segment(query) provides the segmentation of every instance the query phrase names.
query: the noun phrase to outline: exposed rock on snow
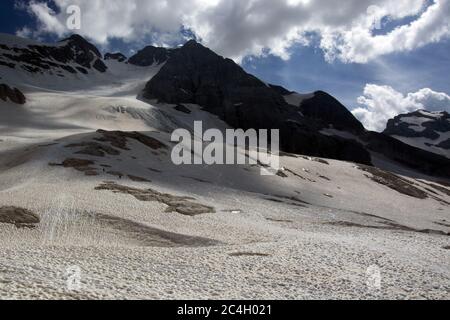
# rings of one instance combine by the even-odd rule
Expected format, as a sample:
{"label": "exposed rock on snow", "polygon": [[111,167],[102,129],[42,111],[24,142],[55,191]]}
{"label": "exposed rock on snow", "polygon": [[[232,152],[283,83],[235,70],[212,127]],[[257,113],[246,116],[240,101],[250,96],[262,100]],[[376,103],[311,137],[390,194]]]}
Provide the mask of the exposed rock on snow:
{"label": "exposed rock on snow", "polygon": [[85,172],[83,173],[87,176],[94,176],[98,175],[98,174],[95,168],[89,166],[94,165],[95,162],[90,160],[74,158],[70,158],[65,160],[60,164],[50,163],[48,164],[51,166],[62,166],[65,168],[73,168],[78,171]]}
{"label": "exposed rock on snow", "polygon": [[104,60],[115,60],[119,62],[125,62],[127,59],[127,57],[121,53],[106,53],[104,57]]}
{"label": "exposed rock on snow", "polygon": [[428,197],[427,193],[420,189],[416,187],[410,182],[405,179],[398,176],[392,173],[381,170],[377,168],[366,166],[360,166],[361,169],[371,174],[371,179],[376,182],[386,186],[403,194],[421,199],[425,199]]}
{"label": "exposed rock on snow", "polygon": [[0,207],[0,223],[14,224],[17,227],[22,227],[33,226],[39,223],[40,219],[38,215],[31,211],[23,208],[14,207],[10,206]]}
{"label": "exposed rock on snow", "polygon": [[203,205],[193,202],[194,198],[188,197],[183,197],[160,193],[151,189],[139,189],[116,184],[112,182],[106,182],[96,188],[96,190],[107,190],[112,191],[115,193],[120,193],[132,195],[137,199],[141,201],[155,201],[160,202],[168,206],[165,212],[177,212],[184,215],[193,216],[208,213],[215,213],[215,209],[212,207]]}
{"label": "exposed rock on snow", "polygon": [[25,96],[21,91],[16,88],[10,88],[8,85],[4,84],[0,84],[0,98],[4,101],[10,100],[12,102],[18,104],[25,104],[26,100]]}
{"label": "exposed rock on snow", "polygon": [[112,131],[98,130],[97,132],[103,135],[103,137],[95,139],[102,142],[110,142],[113,147],[119,148],[124,150],[128,150],[127,145],[127,139],[133,139],[139,142],[152,149],[157,150],[163,148],[167,148],[167,146],[156,139],[138,132],[132,132]]}
{"label": "exposed rock on snow", "polygon": [[90,165],[94,165],[94,161],[82,159],[71,158],[63,161],[62,165],[67,168],[73,167],[71,168],[81,169],[78,171],[84,171],[83,167],[84,168]]}
{"label": "exposed rock on snow", "polygon": [[82,148],[81,150],[76,152],[75,154],[79,154],[90,155],[99,157],[103,157],[106,155],[104,154],[113,155],[119,155],[120,153],[119,151],[109,146],[96,142],[84,142],[80,143],[76,143],[67,145],[66,148]]}
{"label": "exposed rock on snow", "polygon": [[450,236],[450,233],[444,232],[439,230],[425,229],[418,229],[412,228],[387,221],[380,221],[378,225],[362,225],[357,223],[342,221],[333,222],[327,223],[328,224],[337,226],[348,227],[364,228],[373,229],[398,230],[410,232],[424,233],[429,234],[435,234],[439,235]]}

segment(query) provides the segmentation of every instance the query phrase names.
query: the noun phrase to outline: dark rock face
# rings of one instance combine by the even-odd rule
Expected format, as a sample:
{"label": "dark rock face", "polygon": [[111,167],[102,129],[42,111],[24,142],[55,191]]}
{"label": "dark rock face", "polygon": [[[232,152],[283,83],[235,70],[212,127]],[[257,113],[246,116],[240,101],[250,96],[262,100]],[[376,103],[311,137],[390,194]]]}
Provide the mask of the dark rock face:
{"label": "dark rock face", "polygon": [[189,109],[183,105],[182,104],[178,104],[174,109],[181,112],[186,114],[190,114],[192,113],[190,109]]}
{"label": "dark rock face", "polygon": [[151,46],[148,46],[143,49],[139,51],[133,56],[128,60],[129,63],[135,65],[144,67],[153,65],[155,63],[160,64],[167,61],[174,49],[169,49]]}
{"label": "dark rock face", "polygon": [[381,154],[391,159],[399,162],[424,173],[437,176],[450,177],[450,160],[443,156],[432,153],[406,144],[385,134],[373,132],[367,132],[362,137],[363,140],[368,143],[366,147],[370,150]]}
{"label": "dark rock face", "polygon": [[104,60],[117,60],[119,62],[125,62],[127,59],[127,57],[121,53],[106,53],[104,57]]}
{"label": "dark rock face", "polygon": [[298,123],[286,122],[280,131],[280,149],[285,152],[296,153],[323,158],[328,158],[358,163],[363,164],[372,165],[371,156],[369,152],[359,143],[353,140],[349,140],[334,136],[328,136],[318,133],[321,128],[313,122],[307,120],[302,124]]}
{"label": "dark rock face", "polygon": [[93,68],[102,73],[106,72],[107,68],[107,66],[100,60],[98,59],[94,62],[93,67]]}
{"label": "dark rock face", "polygon": [[268,85],[279,94],[283,96],[289,95],[293,93],[295,92],[290,91],[285,88],[281,86],[270,84]]}
{"label": "dark rock face", "polygon": [[[157,99],[169,103],[189,103],[201,105],[208,111],[217,115],[234,127],[246,128],[256,128],[268,125],[268,116],[282,112],[286,104],[282,97],[255,77],[248,74],[231,60],[221,57],[194,41],[190,41],[180,49],[173,51],[169,60],[155,77],[149,81],[144,92],[144,97],[148,99]],[[273,124],[267,128],[272,128]]]}
{"label": "dark rock face", "polygon": [[450,139],[448,139],[436,145],[438,147],[446,150],[450,150]]}
{"label": "dark rock face", "polygon": [[[95,46],[87,41],[82,37],[78,35],[74,35],[66,39],[60,41],[59,45],[54,46],[40,45],[30,45],[25,48],[10,48],[5,45],[1,45],[2,52],[0,55],[0,64],[13,68],[19,67],[26,71],[34,73],[41,73],[52,70],[53,71],[63,70],[72,73],[77,73],[77,70],[82,73],[88,70],[94,69],[100,72],[105,72],[107,69],[106,65],[103,63],[101,54]],[[77,68],[75,69],[67,64],[78,64],[83,71]]]}
{"label": "dark rock face", "polygon": [[7,102],[8,98],[11,102],[18,104],[25,104],[26,102],[26,98],[22,92],[16,88],[10,88],[8,85],[4,84],[0,84],[0,99]]}
{"label": "dark rock face", "polygon": [[[386,134],[392,136],[392,135],[406,137],[410,138],[423,137],[428,139],[435,140],[439,138],[441,133],[450,132],[450,114],[446,112],[437,113],[433,113],[421,110],[407,114],[400,115],[388,121],[387,127],[384,132]],[[418,122],[420,121],[421,125],[416,124],[413,122]]]}
{"label": "dark rock face", "polygon": [[[70,59],[64,62],[67,62],[72,60],[80,65],[89,69],[93,61],[96,65],[102,65],[103,68],[107,69],[101,60],[102,56],[98,49],[92,44],[87,41],[82,37],[78,35],[73,35],[68,38],[61,41],[62,42],[67,41],[65,48],[69,47],[67,48],[73,49],[71,54],[67,52],[67,49],[64,50],[60,53],[64,53],[66,59]],[[61,52],[55,51],[55,55]],[[61,60],[65,60],[64,59],[61,55]]]}
{"label": "dark rock face", "polygon": [[307,117],[315,119],[322,123],[324,127],[328,127],[331,125],[336,129],[356,133],[361,133],[365,131],[364,127],[353,115],[348,109],[332,96],[322,91],[314,92],[314,97],[305,100],[301,103],[300,108],[301,112]]}
{"label": "dark rock face", "polygon": [[[267,85],[255,77],[247,73],[230,59],[225,59],[194,41],[189,41],[183,47],[171,50],[167,61],[158,74],[148,82],[143,93],[144,98],[177,105],[185,103],[199,104],[207,111],[218,116],[232,127],[246,129],[280,129],[280,147],[282,151],[320,157],[349,161],[371,165],[371,152],[376,152],[410,167],[429,174],[450,177],[450,167],[448,159],[407,145],[384,134],[366,131],[363,126],[341,103],[325,92],[316,92],[313,97],[305,99],[300,106],[294,106],[287,103],[283,96],[293,93],[279,86]],[[336,129],[352,133],[365,143],[364,147],[359,141],[324,135],[320,131],[331,126]],[[151,62],[155,61],[152,55]]]}
{"label": "dark rock face", "polygon": [[207,111],[216,115],[233,127],[245,129],[280,129],[280,146],[283,151],[358,162],[366,164],[371,164],[369,153],[359,144],[352,141],[320,135],[320,126],[301,116],[297,107],[288,105],[280,93],[278,88],[272,88],[253,76],[247,73],[230,59],[226,59],[218,55],[194,41],[190,41],[181,48],[172,50],[168,61],[161,69],[159,73],[148,82],[143,94],[145,99],[156,99],[162,102],[173,104],[191,103],[200,105]]}

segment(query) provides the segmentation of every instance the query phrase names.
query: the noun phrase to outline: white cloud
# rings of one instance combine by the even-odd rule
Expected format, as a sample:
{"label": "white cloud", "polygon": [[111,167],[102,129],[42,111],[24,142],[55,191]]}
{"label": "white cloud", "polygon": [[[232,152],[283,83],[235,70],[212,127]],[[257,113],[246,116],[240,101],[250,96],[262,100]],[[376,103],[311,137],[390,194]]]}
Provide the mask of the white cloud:
{"label": "white cloud", "polygon": [[388,120],[400,114],[415,111],[421,109],[425,109],[429,111],[445,111],[450,112],[450,96],[445,93],[436,92],[428,88],[425,88],[413,93],[409,93],[405,95],[395,90],[389,86],[381,86],[373,84],[367,84],[364,90],[364,95],[358,98],[358,103],[362,106],[352,111],[355,116],[362,122],[367,129],[377,131],[384,131]]}
{"label": "white cloud", "polygon": [[22,29],[17,30],[16,35],[20,37],[27,38],[29,38],[33,36],[33,32],[30,28],[26,27],[20,28]]}
{"label": "white cloud", "polygon": [[[428,0],[349,0],[336,2],[329,0],[182,0],[53,0],[61,12],[56,14],[41,0],[32,0],[27,8],[39,19],[40,27],[37,33],[49,32],[62,36],[69,32],[65,28],[65,9],[68,5],[75,4],[80,6],[82,11],[82,28],[79,33],[90,38],[99,44],[106,45],[111,38],[120,38],[126,41],[142,41],[150,32],[156,32],[156,42],[165,43],[169,39],[180,38],[179,31],[182,26],[190,29],[209,47],[221,54],[238,60],[247,55],[258,56],[269,53],[288,60],[293,43],[299,42],[305,45],[309,44],[307,34],[317,33],[321,39],[320,45],[329,61],[336,59],[346,62],[364,63],[385,54],[411,50],[449,37],[450,33],[448,18],[450,11],[450,0],[435,0],[433,4],[427,7]],[[401,25],[386,34],[373,35],[374,30],[382,19],[401,23],[404,17],[412,17],[416,19],[411,23]]]}
{"label": "white cloud", "polygon": [[66,31],[65,24],[62,23],[54,11],[48,6],[46,2],[36,2],[32,1],[29,5],[29,11],[33,13],[37,18],[40,24],[40,31],[44,32],[53,33],[60,35],[64,34]]}

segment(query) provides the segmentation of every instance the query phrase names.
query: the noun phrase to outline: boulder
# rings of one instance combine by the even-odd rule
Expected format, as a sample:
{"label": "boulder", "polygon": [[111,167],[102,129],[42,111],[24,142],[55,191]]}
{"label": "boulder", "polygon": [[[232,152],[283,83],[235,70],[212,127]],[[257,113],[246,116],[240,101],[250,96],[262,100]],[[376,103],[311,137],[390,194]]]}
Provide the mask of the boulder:
{"label": "boulder", "polygon": [[13,224],[17,226],[17,227],[34,225],[40,223],[40,217],[32,211],[22,208],[11,206],[4,206],[0,208],[0,223]]}

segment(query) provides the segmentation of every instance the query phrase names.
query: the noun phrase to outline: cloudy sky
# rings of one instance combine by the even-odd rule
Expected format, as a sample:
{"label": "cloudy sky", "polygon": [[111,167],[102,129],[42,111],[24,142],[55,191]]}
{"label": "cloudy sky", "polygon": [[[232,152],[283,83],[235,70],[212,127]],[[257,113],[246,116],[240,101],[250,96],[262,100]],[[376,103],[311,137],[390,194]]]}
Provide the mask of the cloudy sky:
{"label": "cloudy sky", "polygon": [[75,31],[67,29],[67,6],[78,5],[81,10],[81,29],[75,32],[87,37],[104,51],[121,51],[128,55],[148,44],[176,46],[191,38],[195,38],[218,53],[231,58],[264,81],[278,84],[302,93],[323,89],[343,102],[369,129],[383,130],[388,119],[397,114],[425,108],[431,110],[450,110],[450,0],[241,0],[28,0],[1,0],[0,5],[0,31],[52,42]]}

